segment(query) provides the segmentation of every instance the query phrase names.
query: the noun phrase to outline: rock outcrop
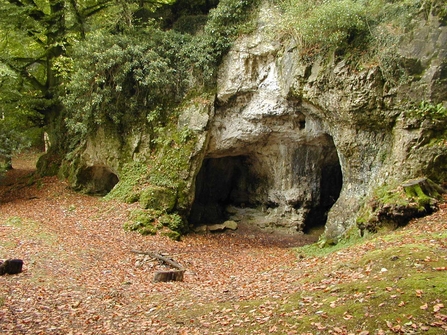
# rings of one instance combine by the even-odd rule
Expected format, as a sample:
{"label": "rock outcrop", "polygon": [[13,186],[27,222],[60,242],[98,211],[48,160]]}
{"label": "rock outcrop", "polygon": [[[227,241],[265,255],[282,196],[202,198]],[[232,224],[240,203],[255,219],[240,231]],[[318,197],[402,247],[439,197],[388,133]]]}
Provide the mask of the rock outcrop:
{"label": "rock outcrop", "polygon": [[[179,120],[179,127],[188,127],[198,140],[191,151],[189,169],[182,174],[182,190],[175,194],[184,198],[175,205],[193,225],[222,223],[227,220],[246,221],[268,229],[281,229],[291,233],[301,232],[316,225],[325,225],[325,240],[334,241],[355,224],[360,210],[379,187],[424,176],[438,183],[447,181],[447,149],[445,139],[446,117],[420,116],[410,113],[411,108],[425,101],[447,104],[447,27],[441,24],[435,15],[429,14],[425,19],[421,18],[402,39],[395,55],[405,80],[387,72],[380,64],[370,64],[361,69],[355,68],[341,56],[318,57],[311,62],[302,60],[299,48],[292,38],[278,43],[269,32],[276,23],[275,8],[265,2],[260,11],[258,29],[250,35],[241,37],[226,56],[219,70],[216,100],[194,102],[185,106]],[[111,129],[92,136],[82,150],[76,154],[78,164],[73,183],[79,185],[82,174],[107,176],[107,182],[88,184],[101,190],[109,190],[121,178],[124,160],[143,160],[150,152],[150,136],[144,134],[144,127],[139,131],[127,130],[128,136]]]}
{"label": "rock outcrop", "polygon": [[[319,58],[312,63],[301,61],[300,50],[290,41],[282,45],[268,37],[274,8],[265,6],[261,11],[259,28],[253,35],[240,38],[225,59],[220,69],[215,113],[210,126],[210,137],[203,166],[198,176],[197,196],[192,213],[192,221],[215,221],[225,214],[237,220],[249,220],[263,227],[281,227],[293,233],[326,222],[325,236],[328,241],[335,240],[349,228],[354,226],[360,209],[377,187],[425,175],[439,182],[445,180],[444,171],[447,155],[445,143],[437,138],[442,134],[445,120],[433,118],[417,118],[408,113],[409,106],[425,101],[447,102],[447,48],[447,27],[441,25],[434,15],[420,21],[402,41],[397,58],[408,78],[401,81],[397,78],[389,78],[380,65],[372,65],[360,71],[353,69],[342,57],[330,59]],[[229,204],[234,205],[230,211],[223,207]]]}

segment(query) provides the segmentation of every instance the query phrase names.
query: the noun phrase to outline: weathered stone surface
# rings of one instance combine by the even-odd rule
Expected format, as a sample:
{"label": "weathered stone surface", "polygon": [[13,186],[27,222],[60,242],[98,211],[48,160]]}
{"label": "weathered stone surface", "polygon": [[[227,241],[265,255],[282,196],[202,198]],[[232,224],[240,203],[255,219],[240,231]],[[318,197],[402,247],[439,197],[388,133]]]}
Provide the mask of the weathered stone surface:
{"label": "weathered stone surface", "polygon": [[[417,104],[423,100],[447,102],[445,76],[447,27],[440,25],[435,16],[422,21],[403,40],[399,55],[401,64],[414,80],[404,84],[389,82],[379,66],[372,66],[362,71],[355,71],[343,60],[319,59],[311,64],[300,61],[299,51],[292,43],[281,45],[269,38],[262,28],[252,35],[241,38],[226,57],[219,71],[218,104],[210,125],[210,137],[202,172],[198,177],[196,204],[193,208],[193,219],[197,218],[194,209],[204,214],[199,208],[213,208],[213,214],[220,211],[219,203],[229,203],[238,208],[224,214],[237,220],[245,220],[261,226],[285,229],[291,232],[302,230],[313,221],[322,223],[327,219],[325,234],[328,239],[335,240],[354,224],[363,201],[381,184],[426,175],[439,181],[444,180],[440,167],[447,165],[446,145],[428,145],[445,125],[445,121],[413,119],[406,114],[410,102]],[[275,8],[261,9],[260,27],[266,26]],[[232,176],[225,184],[234,183],[230,190],[220,185],[218,175]],[[219,197],[207,192],[204,179],[218,191]]]}
{"label": "weathered stone surface", "polygon": [[442,199],[442,195],[446,191],[432,181],[426,178],[418,178],[409,180],[393,188],[383,189],[377,194],[366,204],[362,207],[361,214],[357,220],[357,226],[363,236],[365,231],[374,232],[378,231],[381,227],[386,226],[393,228],[407,224],[413,218],[426,215],[432,213],[438,209],[438,202]]}
{"label": "weathered stone surface", "polygon": [[176,201],[176,191],[168,188],[162,187],[148,187],[141,192],[139,201],[142,208],[150,208],[169,212],[174,208]]}
{"label": "weathered stone surface", "polygon": [[222,231],[227,230],[225,229],[235,230],[239,227],[238,226],[237,222],[230,220],[228,220],[223,223],[214,224],[206,225],[201,225],[194,228],[194,232],[199,233]]}
{"label": "weathered stone surface", "polygon": [[[203,103],[192,102],[184,108],[178,122],[179,128],[188,127],[198,138],[191,156],[190,171],[184,171],[182,199],[173,202],[193,225],[220,224],[227,220],[246,221],[268,229],[281,229],[291,233],[301,232],[310,226],[325,223],[325,238],[336,241],[347,229],[355,226],[361,207],[381,185],[401,182],[424,175],[438,183],[447,181],[447,147],[444,142],[446,119],[417,118],[408,113],[409,106],[416,106],[423,100],[447,104],[447,26],[443,25],[432,15],[418,21],[403,38],[395,56],[408,79],[392,78],[377,64],[354,70],[346,61],[336,57],[320,58],[311,63],[302,61],[299,49],[292,39],[278,43],[269,32],[279,14],[266,0],[260,10],[259,27],[252,35],[240,37],[219,67],[216,100]],[[83,147],[78,149],[74,184],[79,183],[80,172],[91,166],[104,166],[120,177],[124,162],[131,160],[144,161],[150,156],[150,136],[142,121],[137,127],[121,130],[105,128],[91,137]]]}

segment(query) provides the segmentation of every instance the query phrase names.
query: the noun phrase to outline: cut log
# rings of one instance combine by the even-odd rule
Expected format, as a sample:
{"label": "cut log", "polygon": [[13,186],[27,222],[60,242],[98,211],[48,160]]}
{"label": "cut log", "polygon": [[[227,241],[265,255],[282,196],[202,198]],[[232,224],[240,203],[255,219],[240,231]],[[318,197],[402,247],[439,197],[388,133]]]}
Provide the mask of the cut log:
{"label": "cut log", "polygon": [[0,264],[0,275],[9,274],[17,274],[22,272],[23,261],[19,259],[9,259],[2,262]]}
{"label": "cut log", "polygon": [[157,259],[175,268],[176,270],[160,271],[156,271],[153,282],[183,281],[185,269],[178,263],[169,258],[163,256],[159,254],[152,252],[147,252],[135,250],[131,250],[132,254],[133,253],[148,255],[153,258]]}
{"label": "cut log", "polygon": [[160,282],[179,281],[183,281],[184,274],[185,270],[172,270],[168,271],[157,271],[155,274],[153,281],[156,282]]}

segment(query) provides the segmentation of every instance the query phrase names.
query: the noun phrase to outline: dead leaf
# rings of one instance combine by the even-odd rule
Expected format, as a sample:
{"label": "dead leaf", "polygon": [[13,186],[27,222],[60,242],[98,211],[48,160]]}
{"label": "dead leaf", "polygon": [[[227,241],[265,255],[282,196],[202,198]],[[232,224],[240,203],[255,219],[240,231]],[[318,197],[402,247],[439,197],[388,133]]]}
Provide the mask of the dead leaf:
{"label": "dead leaf", "polygon": [[433,311],[435,312],[439,312],[443,307],[444,309],[444,305],[441,303],[439,303],[433,306]]}

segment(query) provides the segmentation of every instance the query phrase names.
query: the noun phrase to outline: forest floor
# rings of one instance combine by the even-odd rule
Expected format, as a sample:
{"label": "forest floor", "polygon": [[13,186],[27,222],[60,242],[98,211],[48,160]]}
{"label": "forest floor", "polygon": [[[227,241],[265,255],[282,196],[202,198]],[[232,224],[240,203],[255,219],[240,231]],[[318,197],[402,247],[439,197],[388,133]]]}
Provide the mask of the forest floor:
{"label": "forest floor", "polygon": [[[0,258],[19,258],[24,260],[23,272],[17,275],[0,276],[0,334],[325,334],[447,334],[447,209],[444,203],[434,215],[414,220],[407,226],[394,231],[344,241],[333,247],[321,249],[315,246],[316,234],[291,237],[263,233],[245,228],[235,232],[185,236],[179,243],[160,236],[143,236],[122,229],[129,211],[137,206],[109,201],[76,193],[69,189],[65,182],[54,177],[37,178],[32,175],[34,165],[33,156],[25,155],[13,161],[13,168],[0,182]],[[164,267],[148,256],[131,253],[133,249],[156,252],[170,257],[187,268],[183,282],[153,283],[154,273]]]}

